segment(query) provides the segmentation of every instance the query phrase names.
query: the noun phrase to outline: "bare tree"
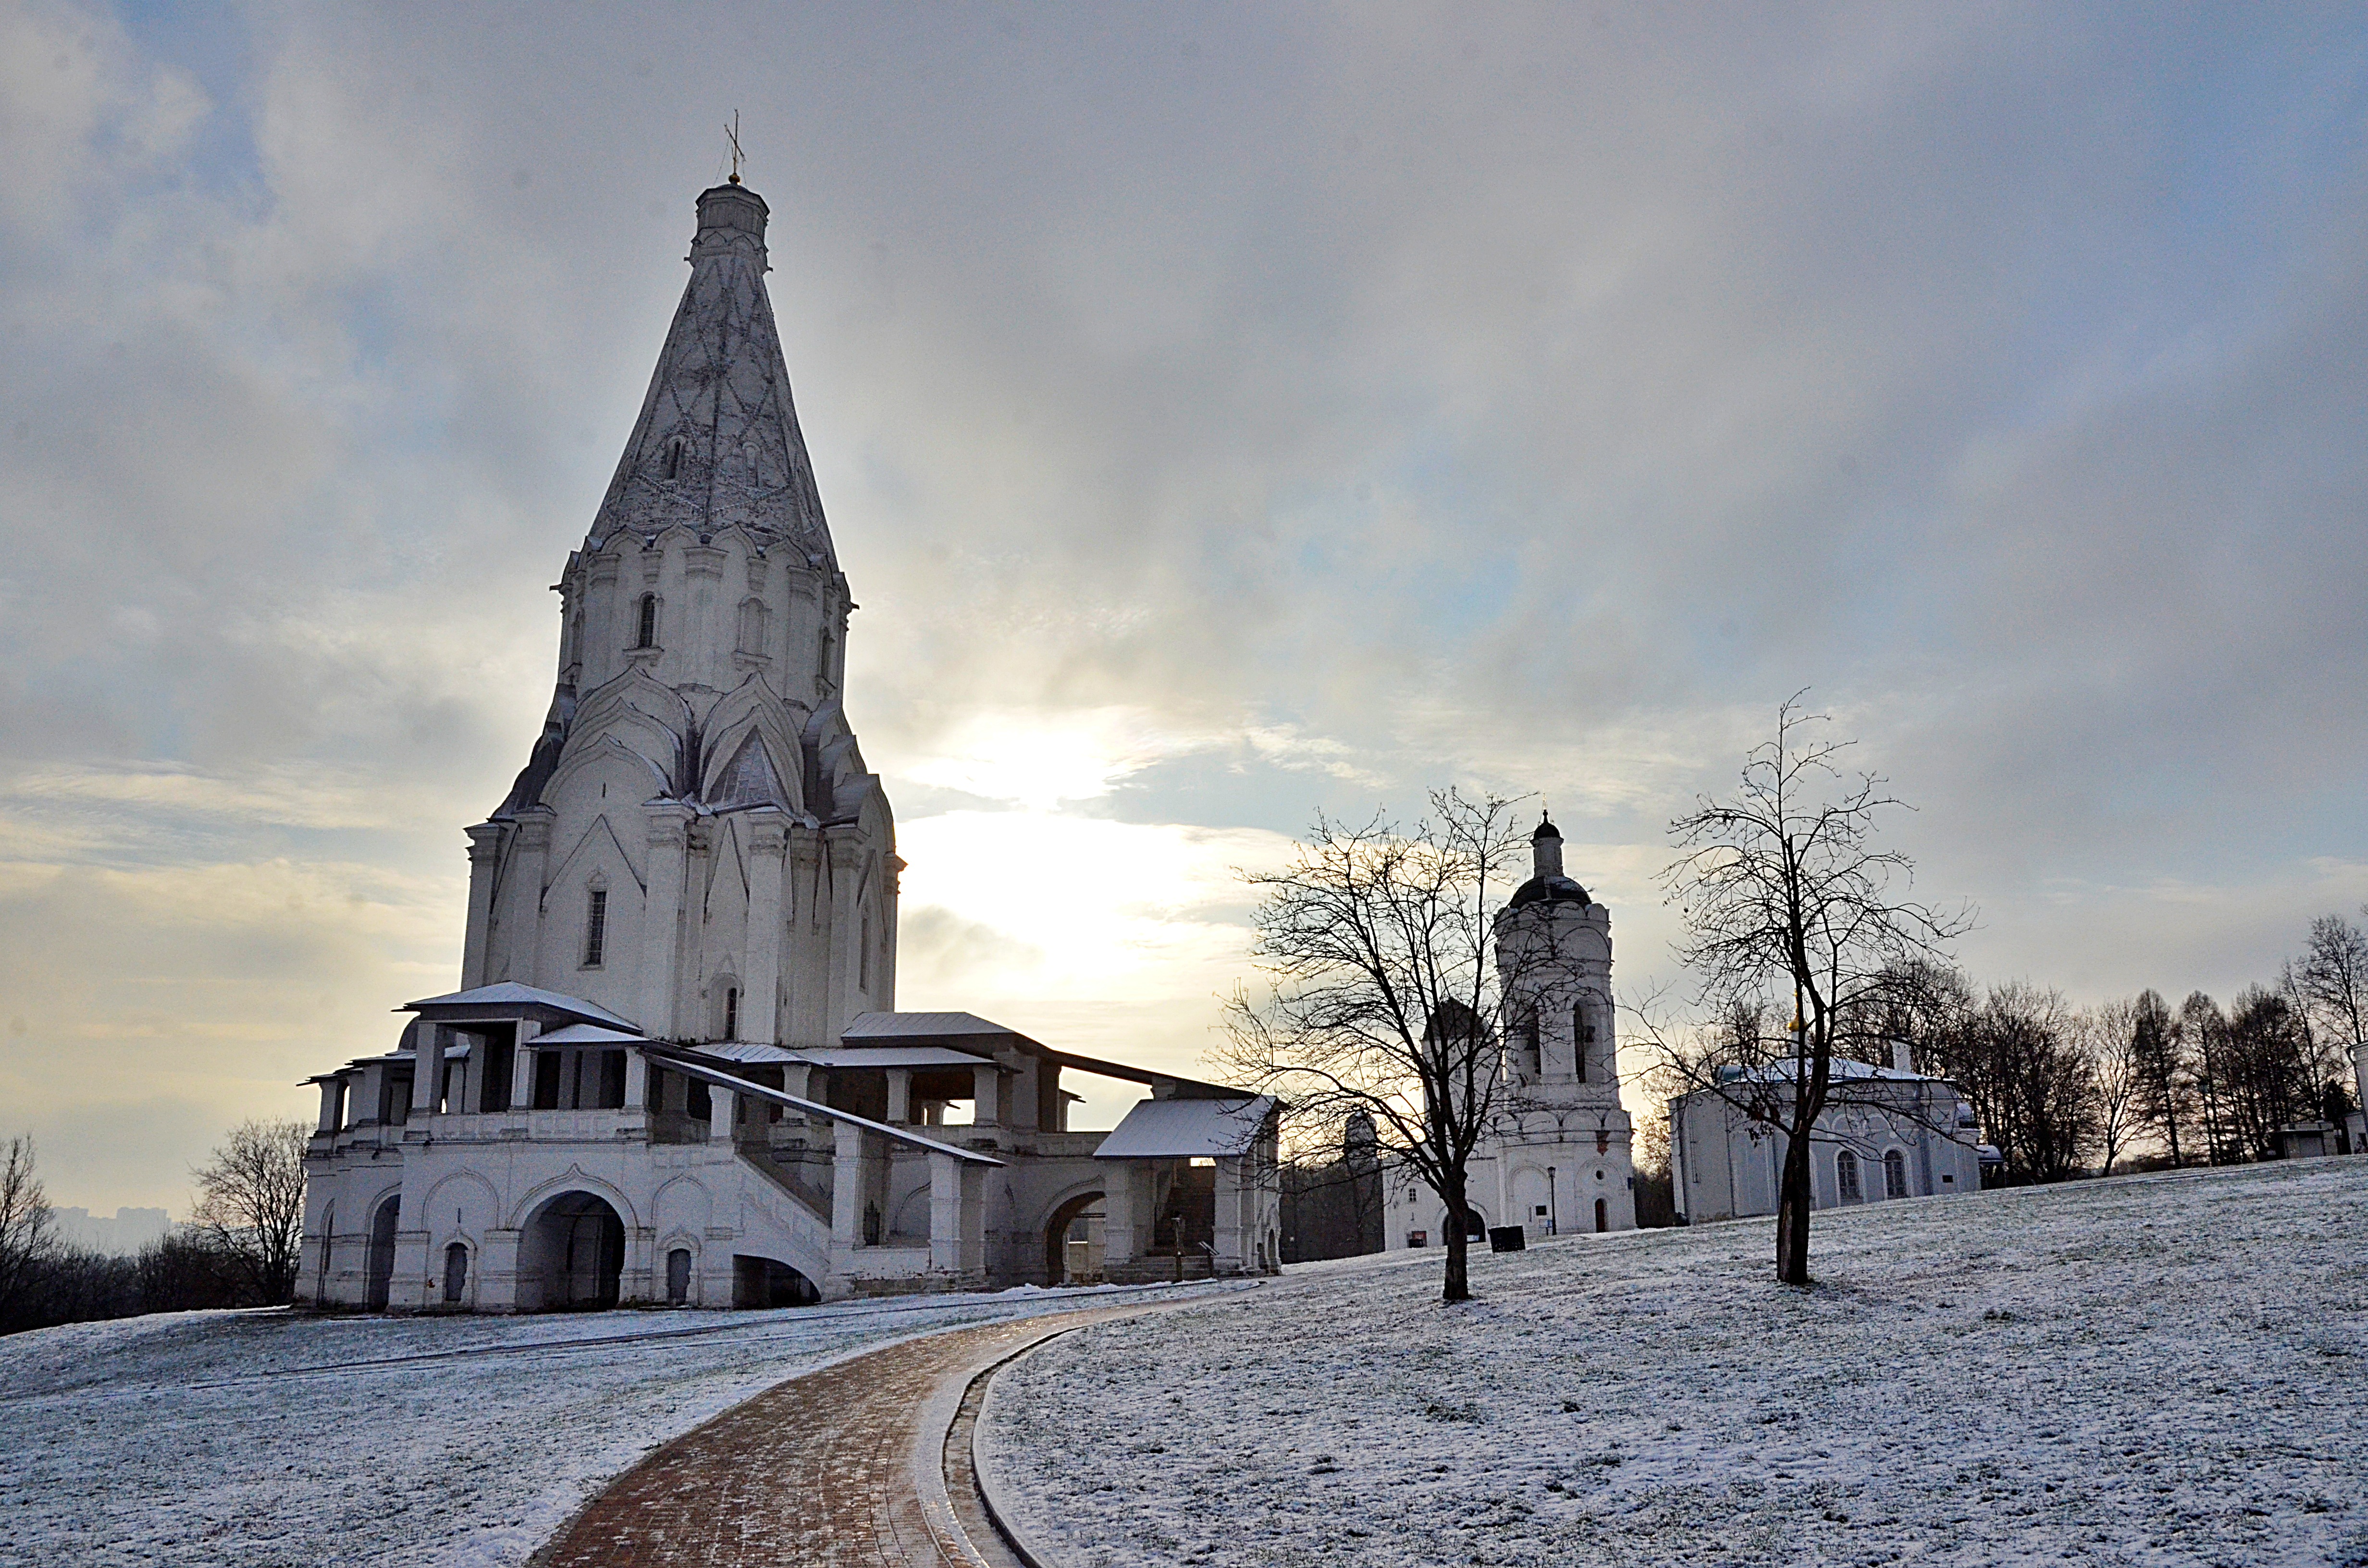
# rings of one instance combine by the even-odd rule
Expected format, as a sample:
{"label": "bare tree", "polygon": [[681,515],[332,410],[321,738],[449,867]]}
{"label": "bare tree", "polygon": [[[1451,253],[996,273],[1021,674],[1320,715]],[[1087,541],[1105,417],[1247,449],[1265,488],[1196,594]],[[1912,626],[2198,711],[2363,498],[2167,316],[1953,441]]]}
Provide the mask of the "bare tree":
{"label": "bare tree", "polygon": [[2352,1091],[2361,1105],[2368,1108],[2368,931],[2335,914],[2313,921],[2304,956],[2290,968],[2292,982],[2323,1036],[2341,1047],[2349,1058]]}
{"label": "bare tree", "polygon": [[2214,998],[2197,990],[2182,1002],[2179,1017],[2181,1041],[2192,1061],[2196,1092],[2203,1113],[2209,1165],[2234,1163],[2241,1158],[2229,1130],[2229,1119],[2225,1111],[2226,1073],[2229,1053],[2227,1018]]}
{"label": "bare tree", "polygon": [[2174,1169],[2183,1164],[2180,1130],[2191,1125],[2195,1113],[2194,1080],[2187,1057],[2180,1022],[2159,994],[2148,988],[2133,1004],[2133,1051],[2140,1086],[2138,1107],[2141,1122],[2162,1137]]}
{"label": "bare tree", "polygon": [[2139,1043],[2141,1001],[2107,1003],[2080,1014],[2076,1026],[2077,1040],[2087,1065],[2096,1144],[2102,1157],[2100,1175],[2110,1176],[2122,1149],[2136,1133],[2144,1120],[2146,1092],[2145,1065]]}
{"label": "bare tree", "polygon": [[51,1250],[51,1210],[38,1176],[35,1142],[28,1133],[11,1137],[0,1153],[0,1323],[11,1321],[23,1300],[38,1281],[40,1267]]}
{"label": "bare tree", "polygon": [[1832,1106],[1859,1101],[1896,1114],[1899,1097],[1867,1074],[1836,1073],[1836,1061],[1882,1062],[1887,1046],[1881,1033],[1902,971],[1940,960],[1941,946],[1970,925],[1969,912],[1941,912],[1908,897],[1913,864],[1903,852],[1876,846],[1878,818],[1902,804],[1873,773],[1845,775],[1837,763],[1850,743],[1829,738],[1825,716],[1803,712],[1796,698],[1780,707],[1775,737],[1748,753],[1736,794],[1722,801],[1704,797],[1669,829],[1681,854],[1662,878],[1686,925],[1679,956],[1698,978],[1698,1003],[1722,1022],[1758,1018],[1771,1002],[1791,1014],[1781,1043],[1772,1048],[1732,1027],[1724,1031],[1724,1054],[1751,1061],[1723,1061],[1720,1032],[1708,1033],[1709,1050],[1663,1051],[1664,1058],[1691,1086],[1712,1088],[1786,1139],[1778,1198],[1776,1273],[1786,1284],[1807,1285],[1812,1143],[1818,1119]]}
{"label": "bare tree", "polygon": [[192,1220],[223,1254],[233,1260],[255,1297],[261,1304],[279,1305],[290,1300],[302,1245],[305,1184],[304,1156],[311,1131],[303,1121],[248,1121],[237,1127],[207,1165],[192,1172],[199,1185]]}
{"label": "bare tree", "polygon": [[1410,1173],[1439,1198],[1448,1214],[1443,1301],[1469,1300],[1467,1165],[1508,1091],[1499,1059],[1505,1006],[1491,902],[1529,843],[1514,825],[1511,801],[1490,796],[1474,800],[1451,790],[1431,795],[1429,817],[1404,834],[1380,815],[1355,828],[1321,817],[1288,867],[1242,875],[1263,892],[1253,953],[1272,979],[1263,998],[1237,993],[1226,1008],[1226,1040],[1216,1053],[1231,1075],[1284,1097],[1307,1136],[1340,1139],[1359,1112],[1369,1119],[1382,1164]]}

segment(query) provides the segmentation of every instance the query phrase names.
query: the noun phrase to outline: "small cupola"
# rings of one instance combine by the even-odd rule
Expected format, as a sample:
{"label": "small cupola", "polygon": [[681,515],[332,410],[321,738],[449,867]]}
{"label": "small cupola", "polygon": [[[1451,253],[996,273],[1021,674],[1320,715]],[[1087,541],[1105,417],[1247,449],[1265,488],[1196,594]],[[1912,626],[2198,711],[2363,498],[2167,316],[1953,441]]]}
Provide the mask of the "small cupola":
{"label": "small cupola", "polygon": [[1564,877],[1563,856],[1563,838],[1548,815],[1542,812],[1541,822],[1532,834],[1533,875],[1543,881]]}

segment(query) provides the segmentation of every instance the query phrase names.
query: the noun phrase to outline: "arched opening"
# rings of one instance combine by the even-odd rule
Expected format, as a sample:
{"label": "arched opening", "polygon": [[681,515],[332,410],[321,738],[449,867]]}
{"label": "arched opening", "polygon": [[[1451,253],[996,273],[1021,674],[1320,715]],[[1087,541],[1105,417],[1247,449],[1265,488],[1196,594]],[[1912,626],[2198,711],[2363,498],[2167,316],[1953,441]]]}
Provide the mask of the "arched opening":
{"label": "arched opening", "polygon": [[1894,1149],[1886,1152],[1884,1156],[1885,1195],[1888,1199],[1905,1199],[1908,1194],[1906,1163],[1903,1151]]}
{"label": "arched opening", "polygon": [[320,1235],[318,1277],[316,1286],[316,1305],[327,1306],[329,1299],[335,1229],[335,1206],[331,1203],[324,1209]]}
{"label": "arched opening", "polygon": [[1851,1150],[1844,1149],[1838,1152],[1836,1164],[1839,1200],[1847,1204],[1862,1200],[1862,1189],[1858,1158]]}
{"label": "arched opening", "polygon": [[400,1202],[399,1195],[387,1198],[375,1211],[370,1227],[367,1270],[366,1305],[372,1311],[385,1311],[389,1304],[395,1254],[395,1241]]}
{"label": "arched opening", "polygon": [[[1477,1207],[1467,1202],[1465,1209],[1465,1237],[1468,1242],[1483,1242],[1486,1240],[1487,1223],[1485,1216]],[[1450,1228],[1452,1221],[1448,1218],[1442,1218],[1440,1230],[1443,1236]]]}
{"label": "arched opening", "polygon": [[[1104,1194],[1099,1190],[1070,1199],[1055,1209],[1047,1222],[1044,1233],[1046,1284],[1057,1286],[1068,1282],[1086,1282],[1085,1277],[1099,1275],[1101,1259],[1097,1226],[1091,1222],[1100,1218]],[[1086,1267],[1080,1269],[1070,1267],[1070,1242],[1087,1243]]]}
{"label": "arched opening", "polygon": [[526,1225],[520,1240],[518,1295],[521,1311],[602,1310],[618,1303],[624,1247],[624,1227],[615,1210],[600,1197],[575,1191],[552,1199]]}
{"label": "arched opening", "polygon": [[669,1250],[666,1262],[666,1301],[669,1305],[683,1306],[689,1303],[693,1256],[689,1248],[678,1247]]}
{"label": "arched opening", "polygon": [[635,647],[642,649],[655,648],[656,641],[658,600],[655,594],[643,594],[638,601]]}
{"label": "arched opening", "polygon": [[1608,1200],[1600,1198],[1594,1202],[1595,1226],[1597,1233],[1609,1233],[1608,1214]]}
{"label": "arched opening", "polygon": [[821,1301],[819,1290],[799,1270],[768,1257],[736,1254],[734,1258],[734,1306],[746,1308],[775,1308],[811,1305]]}
{"label": "arched opening", "polygon": [[469,1248],[463,1244],[455,1241],[445,1249],[442,1291],[442,1300],[445,1305],[461,1305],[465,1303],[469,1267]]}
{"label": "arched opening", "polygon": [[725,987],[723,1031],[723,1039],[729,1040],[738,1040],[740,991],[736,985]]}

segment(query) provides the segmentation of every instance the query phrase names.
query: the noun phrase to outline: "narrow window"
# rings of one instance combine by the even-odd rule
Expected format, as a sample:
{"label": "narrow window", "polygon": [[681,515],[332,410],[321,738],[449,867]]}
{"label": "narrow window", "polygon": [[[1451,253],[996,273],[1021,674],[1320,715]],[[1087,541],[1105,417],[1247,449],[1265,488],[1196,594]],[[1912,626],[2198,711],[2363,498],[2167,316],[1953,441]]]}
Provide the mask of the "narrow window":
{"label": "narrow window", "polygon": [[1903,1153],[1894,1148],[1884,1155],[1885,1190],[1887,1199],[1905,1199],[1908,1194],[1906,1164]]}
{"label": "narrow window", "polygon": [[1573,1033],[1576,1045],[1576,1057],[1577,1080],[1582,1083],[1589,1081],[1588,1060],[1590,1053],[1588,1047],[1592,1043],[1593,1032],[1586,1018],[1584,1004],[1573,1007]]}
{"label": "narrow window", "polygon": [[465,1244],[456,1242],[446,1247],[443,1283],[443,1301],[450,1305],[459,1305],[464,1301],[469,1263],[468,1249]]}
{"label": "narrow window", "polygon": [[638,602],[636,639],[635,647],[643,649],[655,648],[658,602],[655,594],[643,594]]}
{"label": "narrow window", "polygon": [[727,987],[725,992],[724,1009],[723,1038],[730,1040],[738,1039],[739,990],[735,987]]}
{"label": "narrow window", "polygon": [[583,967],[598,967],[603,964],[605,950],[607,894],[605,890],[597,888],[589,891]]}
{"label": "narrow window", "polygon": [[1838,1184],[1840,1200],[1846,1202],[1859,1202],[1862,1197],[1858,1159],[1851,1151],[1845,1149],[1837,1153]]}
{"label": "narrow window", "polygon": [[668,448],[665,476],[669,482],[677,478],[684,449],[684,443],[677,439],[671,442]]}
{"label": "narrow window", "polygon": [[871,936],[870,917],[867,914],[862,919],[860,933],[859,971],[859,988],[868,994],[871,987]]}

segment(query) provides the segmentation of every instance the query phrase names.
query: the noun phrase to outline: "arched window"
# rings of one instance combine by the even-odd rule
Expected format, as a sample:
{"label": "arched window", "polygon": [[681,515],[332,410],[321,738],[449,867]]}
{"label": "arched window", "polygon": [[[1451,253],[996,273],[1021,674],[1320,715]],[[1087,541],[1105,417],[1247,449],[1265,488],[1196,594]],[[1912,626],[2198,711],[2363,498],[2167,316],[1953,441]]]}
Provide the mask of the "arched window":
{"label": "arched window", "polygon": [[605,889],[595,887],[588,892],[583,967],[599,968],[604,962],[607,905],[607,892]]}
{"label": "arched window", "polygon": [[724,996],[723,1039],[735,1041],[738,1038],[740,992],[736,986],[726,986]]}
{"label": "arched window", "polygon": [[1573,1028],[1577,1080],[1583,1083],[1590,1081],[1589,1061],[1595,1032],[1593,1025],[1588,1021],[1585,1004],[1581,1003],[1573,1006]]}
{"label": "arched window", "polygon": [[1541,1028],[1538,1012],[1534,1004],[1523,1006],[1519,1016],[1517,1029],[1521,1055],[1519,1064],[1521,1071],[1530,1077],[1535,1078],[1543,1075]]}
{"label": "arched window", "polygon": [[1886,1152],[1884,1156],[1885,1193],[1886,1199],[1903,1199],[1908,1196],[1906,1161],[1902,1150],[1893,1149]]}
{"label": "arched window", "polygon": [[654,593],[642,595],[638,603],[635,647],[646,649],[656,647],[658,599]]}
{"label": "arched window", "polygon": [[442,1300],[447,1305],[459,1305],[464,1302],[469,1267],[469,1253],[466,1244],[455,1241],[445,1249]]}
{"label": "arched window", "polygon": [[1840,1200],[1844,1202],[1858,1202],[1863,1198],[1858,1159],[1850,1150],[1844,1149],[1838,1152],[1837,1158],[1838,1184]]}
{"label": "arched window", "polygon": [[1608,1233],[1608,1200],[1599,1198],[1594,1204],[1596,1231],[1600,1233]]}
{"label": "arched window", "polygon": [[766,628],[767,608],[760,598],[752,597],[743,601],[739,610],[737,642],[738,651],[749,654],[761,654],[764,651]]}
{"label": "arched window", "polygon": [[678,438],[669,443],[666,464],[665,474],[666,480],[672,481],[677,478],[686,444]]}

